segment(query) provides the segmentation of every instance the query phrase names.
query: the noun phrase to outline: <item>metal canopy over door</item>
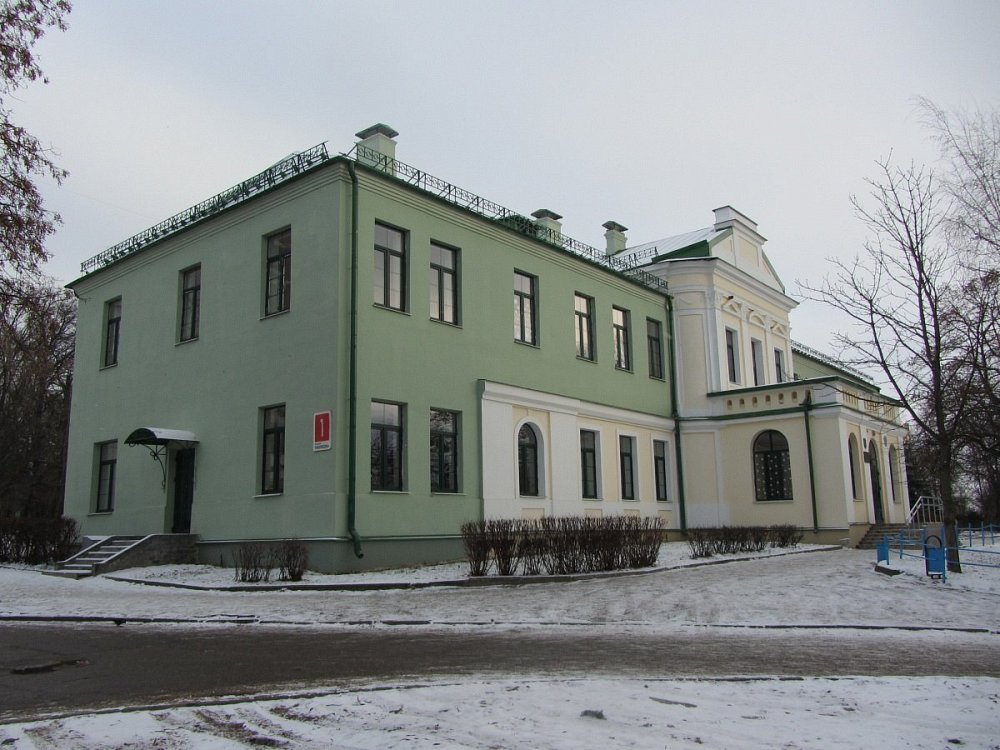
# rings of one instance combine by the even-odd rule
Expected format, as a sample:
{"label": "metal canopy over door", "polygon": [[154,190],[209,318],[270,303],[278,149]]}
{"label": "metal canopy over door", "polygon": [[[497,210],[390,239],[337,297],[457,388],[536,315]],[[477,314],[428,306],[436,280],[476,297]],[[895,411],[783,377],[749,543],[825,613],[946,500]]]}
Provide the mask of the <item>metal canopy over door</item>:
{"label": "metal canopy over door", "polygon": [[174,472],[173,503],[172,520],[168,514],[163,523],[171,523],[171,533],[190,533],[194,486],[195,448],[199,442],[194,433],[188,431],[153,427],[143,427],[135,430],[125,439],[126,444],[132,446],[145,446],[149,451],[151,456],[160,467],[162,474],[162,488],[166,492],[169,456],[173,454]]}

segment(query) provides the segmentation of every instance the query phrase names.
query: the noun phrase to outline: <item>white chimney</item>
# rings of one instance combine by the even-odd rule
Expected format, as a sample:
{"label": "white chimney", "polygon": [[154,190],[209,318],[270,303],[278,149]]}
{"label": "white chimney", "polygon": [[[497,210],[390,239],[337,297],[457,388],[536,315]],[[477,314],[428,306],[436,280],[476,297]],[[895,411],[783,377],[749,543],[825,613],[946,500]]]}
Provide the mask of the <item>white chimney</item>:
{"label": "white chimney", "polygon": [[539,235],[544,238],[550,233],[561,234],[561,222],[562,216],[547,209],[539,209],[530,215],[536,219],[535,223],[539,231]]}
{"label": "white chimney", "polygon": [[360,139],[357,145],[357,155],[360,162],[384,171],[394,173],[394,166],[396,143],[395,138],[400,134],[392,128],[382,123],[378,123],[356,133],[356,137]]}
{"label": "white chimney", "polygon": [[602,225],[607,231],[605,232],[606,246],[606,255],[610,257],[624,250],[626,246],[626,235],[627,227],[621,225],[613,221],[608,221]]}

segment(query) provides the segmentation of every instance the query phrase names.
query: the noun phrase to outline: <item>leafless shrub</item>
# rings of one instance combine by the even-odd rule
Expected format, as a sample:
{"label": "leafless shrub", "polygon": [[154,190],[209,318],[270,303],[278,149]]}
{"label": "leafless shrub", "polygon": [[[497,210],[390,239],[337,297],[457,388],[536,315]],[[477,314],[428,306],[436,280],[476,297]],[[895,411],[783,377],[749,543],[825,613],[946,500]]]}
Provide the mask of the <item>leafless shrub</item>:
{"label": "leafless shrub", "polygon": [[273,555],[267,546],[258,542],[242,542],[233,554],[234,580],[245,583],[253,583],[269,581],[273,566]]}
{"label": "leafless shrub", "polygon": [[308,565],[308,548],[298,539],[287,539],[278,543],[271,551],[275,564],[278,568],[280,580],[297,582],[301,580]]}

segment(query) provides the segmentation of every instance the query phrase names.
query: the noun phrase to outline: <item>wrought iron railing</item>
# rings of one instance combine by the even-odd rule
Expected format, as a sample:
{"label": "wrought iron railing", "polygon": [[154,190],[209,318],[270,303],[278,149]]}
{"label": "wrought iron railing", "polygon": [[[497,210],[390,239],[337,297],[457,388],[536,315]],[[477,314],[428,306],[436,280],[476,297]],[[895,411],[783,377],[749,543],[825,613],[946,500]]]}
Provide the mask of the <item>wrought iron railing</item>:
{"label": "wrought iron railing", "polygon": [[165,237],[173,234],[201,220],[245,201],[329,159],[325,142],[304,151],[291,155],[265,170],[233,187],[159,223],[83,262],[81,266],[82,273],[89,273],[130,255]]}
{"label": "wrought iron railing", "polygon": [[571,252],[604,267],[626,275],[643,284],[659,290],[666,290],[667,282],[652,274],[634,267],[634,263],[626,259],[609,256],[595,248],[550,228],[540,226],[535,221],[501,205],[450,183],[442,179],[361,144],[357,144],[345,156],[383,172],[410,185],[514,230]]}
{"label": "wrought iron railing", "polygon": [[[379,170],[410,185],[514,230],[560,248],[660,291],[668,289],[666,281],[636,267],[637,259],[611,257],[595,248],[536,222],[503,206],[366,146],[356,144],[346,157]],[[229,189],[195,205],[84,261],[81,265],[82,273],[90,273],[135,253],[155,242],[182,230],[201,220],[239,204],[331,158],[324,143],[281,160],[271,167]]]}

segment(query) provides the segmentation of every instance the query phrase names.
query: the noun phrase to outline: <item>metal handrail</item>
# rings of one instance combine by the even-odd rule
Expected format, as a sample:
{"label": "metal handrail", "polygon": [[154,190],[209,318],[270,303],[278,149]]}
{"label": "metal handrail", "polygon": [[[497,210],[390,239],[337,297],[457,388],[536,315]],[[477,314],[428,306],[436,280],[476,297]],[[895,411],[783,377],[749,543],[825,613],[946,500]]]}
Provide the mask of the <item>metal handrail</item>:
{"label": "metal handrail", "polygon": [[940,498],[929,496],[920,496],[910,509],[907,518],[907,523],[911,525],[915,523],[939,523],[943,522],[943,504]]}

